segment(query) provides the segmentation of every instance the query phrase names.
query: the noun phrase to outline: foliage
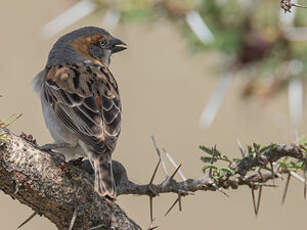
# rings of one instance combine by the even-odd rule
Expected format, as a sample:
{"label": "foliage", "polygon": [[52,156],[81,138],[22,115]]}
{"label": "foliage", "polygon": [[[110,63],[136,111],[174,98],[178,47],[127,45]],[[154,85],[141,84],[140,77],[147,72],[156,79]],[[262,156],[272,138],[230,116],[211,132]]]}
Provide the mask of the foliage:
{"label": "foliage", "polygon": [[[243,159],[248,159],[249,161],[258,160],[256,161],[262,160],[267,158],[267,154],[272,153],[277,145],[275,144],[271,144],[262,146],[258,144],[254,143],[247,146],[247,151],[243,150],[241,146],[240,149],[242,155],[242,159],[230,159],[224,154],[217,150],[216,146],[211,148],[201,145],[200,148],[205,155],[200,158],[205,163],[202,169],[205,174],[209,169],[209,172],[213,178],[219,179],[225,177],[233,176],[238,173],[237,169]],[[281,168],[279,170],[286,172],[294,171],[295,172],[305,172],[305,159],[295,159],[288,157],[283,157],[277,162]],[[298,142],[298,146],[306,152],[307,140],[306,138],[301,138]],[[270,162],[265,163],[265,164],[258,167],[253,167],[249,169],[249,172],[256,172],[259,167],[264,169],[271,170],[266,164]],[[221,167],[217,165],[220,162],[226,162],[229,167]]]}
{"label": "foliage", "polygon": [[[293,60],[299,60],[301,64],[307,62],[307,43],[302,40],[298,41],[290,38],[292,36],[281,22],[281,17],[286,17],[286,15],[280,16],[279,2],[275,1],[260,0],[256,1],[250,0],[243,1],[231,0],[211,0],[207,1],[187,0],[180,1],[172,0],[124,0],[110,1],[96,0],[104,10],[110,9],[116,9],[121,15],[121,21],[124,22],[138,21],[147,23],[157,21],[163,18],[178,28],[184,38],[185,37],[193,51],[198,52],[203,52],[212,51],[224,54],[226,65],[224,63],[224,68],[240,70],[248,67],[253,66],[256,72],[253,77],[247,72],[245,76],[252,80],[253,90],[246,89],[247,85],[243,90],[242,96],[249,96],[261,94],[263,88],[267,88],[267,93],[263,96],[270,96],[279,91],[293,77],[305,77],[306,69],[305,64],[294,73],[287,64]],[[192,11],[198,13],[214,36],[213,42],[203,42],[199,37],[191,28],[186,19],[187,14]],[[307,20],[307,15],[304,10],[297,10],[294,20],[293,26],[306,26]],[[284,84],[277,84],[269,85],[267,78],[277,79]],[[286,71],[279,70],[286,65]],[[222,68],[218,65],[217,69]]]}
{"label": "foliage", "polygon": [[3,128],[6,128],[13,124],[14,122],[22,116],[22,114],[16,115],[17,114],[12,114],[14,115],[11,115],[3,119],[0,119],[0,145],[1,147],[1,142],[7,142],[7,140],[3,131]]}

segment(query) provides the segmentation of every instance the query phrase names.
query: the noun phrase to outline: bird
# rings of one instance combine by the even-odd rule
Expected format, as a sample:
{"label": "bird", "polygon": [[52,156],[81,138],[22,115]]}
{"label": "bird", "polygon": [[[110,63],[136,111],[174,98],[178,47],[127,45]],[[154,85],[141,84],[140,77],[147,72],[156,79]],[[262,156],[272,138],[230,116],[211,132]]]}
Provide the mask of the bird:
{"label": "bird", "polygon": [[109,68],[112,55],[126,49],[127,47],[126,43],[117,38],[112,36],[108,31],[98,27],[89,26],[80,28],[64,35],[57,40],[51,49],[44,69],[37,74],[33,80],[34,90],[38,95],[41,101],[42,111],[45,123],[49,131],[55,142],[40,147],[45,150],[58,150],[65,155],[66,160],[72,159],[81,156],[86,156],[89,160],[94,170],[94,189],[100,196],[112,200],[116,200],[116,187],[113,174],[112,165],[112,154],[116,146],[121,130],[121,118],[122,108],[118,86],[114,77]]}

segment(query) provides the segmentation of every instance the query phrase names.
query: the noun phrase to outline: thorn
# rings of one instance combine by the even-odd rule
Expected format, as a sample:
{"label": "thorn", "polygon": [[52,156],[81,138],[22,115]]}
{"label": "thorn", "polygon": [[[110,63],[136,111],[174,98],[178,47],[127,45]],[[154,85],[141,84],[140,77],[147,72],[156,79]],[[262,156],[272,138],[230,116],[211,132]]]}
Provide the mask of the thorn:
{"label": "thorn", "polygon": [[190,191],[178,189],[178,194],[179,192],[181,196],[190,195],[194,195],[196,194]]}
{"label": "thorn", "polygon": [[227,91],[229,90],[234,78],[233,77],[233,71],[229,71],[224,73],[223,73],[219,80],[217,88],[215,89],[213,94],[210,98],[209,101],[203,110],[200,120],[200,125],[206,128],[207,128],[212,124],[216,117],[218,112],[219,111],[226,96]]}
{"label": "thorn", "polygon": [[99,225],[98,225],[88,229],[89,230],[93,230],[98,229],[102,227],[107,227],[103,224]]}
{"label": "thorn", "polygon": [[306,163],[307,163],[305,159],[304,166],[304,198],[306,201],[306,191],[307,193],[306,188],[306,184],[307,172]]}
{"label": "thorn", "polygon": [[176,204],[179,200],[179,196],[167,211],[164,216],[167,216]]}
{"label": "thorn", "polygon": [[149,230],[153,230],[159,227],[160,226],[153,226],[154,222],[154,220],[152,221],[151,222],[148,228],[146,229]]}
{"label": "thorn", "polygon": [[158,228],[160,226],[153,226],[155,227],[151,227],[147,230],[153,230]]}
{"label": "thorn", "polygon": [[219,187],[214,183],[212,183],[212,185],[216,190],[217,188],[217,191],[221,192],[223,194],[227,197],[229,198],[229,195],[225,192]]}
{"label": "thorn", "polygon": [[269,184],[254,182],[256,183],[251,183],[251,185],[256,186],[271,187],[278,187],[278,186],[273,184]]}
{"label": "thorn", "polygon": [[280,164],[279,164],[275,162],[273,162],[274,170],[275,175],[280,178],[283,179],[281,174],[279,172]]}
{"label": "thorn", "polygon": [[303,183],[305,183],[305,181],[303,177],[302,177],[298,174],[292,171],[290,171],[291,176],[292,176],[299,181]]}
{"label": "thorn", "polygon": [[255,199],[254,187],[252,187],[251,190],[253,204],[254,212],[257,217],[257,209]]}
{"label": "thorn", "polygon": [[81,0],[83,1],[79,1],[64,12],[59,15],[53,19],[43,27],[41,32],[44,37],[46,38],[50,38],[78,21],[83,18],[95,11],[98,7],[97,3],[95,1],[89,0]]}
{"label": "thorn", "polygon": [[275,174],[274,167],[272,163],[273,162],[269,162],[270,164],[272,176],[274,186],[275,184]]}
{"label": "thorn", "polygon": [[237,137],[237,142],[242,158],[244,158],[246,157],[246,152],[244,150],[243,146],[242,146],[240,141]]}
{"label": "thorn", "polygon": [[161,162],[161,158],[160,158],[155,168],[152,176],[150,180],[150,183],[148,184],[152,184],[155,177],[158,169]]}
{"label": "thorn", "polygon": [[[163,148],[162,150],[163,150],[167,157],[169,161],[173,164],[174,168],[177,168],[178,166],[173,157]],[[183,174],[181,170],[180,168],[178,172],[184,182],[186,179],[186,178]]]}
{"label": "thorn", "polygon": [[179,193],[178,198],[179,199],[178,201],[179,203],[178,202],[179,206],[179,210],[181,213],[182,209],[182,197]]}
{"label": "thorn", "polygon": [[170,176],[168,180],[169,180],[169,181],[173,179],[173,178],[176,174],[182,165],[183,164],[179,164],[179,165],[175,170],[171,176]]}
{"label": "thorn", "polygon": [[259,189],[258,196],[257,207],[257,211],[256,215],[258,215],[261,201],[262,190],[262,186],[260,186]]}
{"label": "thorn", "polygon": [[190,10],[186,13],[185,18],[185,19],[188,25],[192,31],[199,40],[206,45],[212,43],[214,40],[214,36],[212,32],[204,20],[198,12],[194,10]]}
{"label": "thorn", "polygon": [[151,223],[147,230],[153,230],[158,228],[160,226],[153,226],[153,222],[151,222]]}
{"label": "thorn", "polygon": [[153,218],[153,198],[151,195],[149,198],[150,212],[150,219],[152,223],[154,219]]}
{"label": "thorn", "polygon": [[103,20],[102,27],[110,31],[114,30],[117,26],[119,22],[121,15],[120,11],[116,9],[112,8],[107,10],[103,18]]}
{"label": "thorn", "polygon": [[67,230],[72,230],[75,223],[78,211],[78,208],[75,208],[73,214],[70,224],[69,229]]}
{"label": "thorn", "polygon": [[167,170],[167,168],[163,159],[162,159],[160,151],[156,143],[154,136],[150,137],[152,138],[152,141],[155,149],[157,153],[159,158],[161,161],[162,167],[165,174],[166,178],[168,178],[169,174]]}
{"label": "thorn", "polygon": [[289,184],[291,178],[291,174],[289,173],[287,177],[287,178],[284,191],[282,198],[282,206],[285,202],[287,193]]}
{"label": "thorn", "polygon": [[167,186],[176,174],[180,168],[182,164],[180,164],[175,170],[170,177],[167,178],[163,184],[164,187]]}
{"label": "thorn", "polygon": [[33,212],[24,222],[17,227],[17,229],[19,229],[26,224],[33,218],[37,215],[37,212]]}
{"label": "thorn", "polygon": [[19,186],[16,182],[15,187],[14,195],[15,193],[16,195],[19,191]]}
{"label": "thorn", "polygon": [[160,226],[155,226],[148,228],[148,230],[153,230],[158,228]]}

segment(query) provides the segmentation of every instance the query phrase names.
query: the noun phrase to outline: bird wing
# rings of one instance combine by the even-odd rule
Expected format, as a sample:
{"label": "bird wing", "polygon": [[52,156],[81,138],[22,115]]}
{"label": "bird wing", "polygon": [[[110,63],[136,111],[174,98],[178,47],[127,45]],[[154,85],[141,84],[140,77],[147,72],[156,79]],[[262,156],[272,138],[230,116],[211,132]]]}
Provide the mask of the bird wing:
{"label": "bird wing", "polygon": [[117,84],[112,74],[107,67],[102,65],[88,62],[71,65],[57,65],[50,68],[47,73],[46,80],[43,85],[43,98],[51,106],[58,118],[80,138],[84,142],[97,151],[102,151],[106,147],[112,151],[115,145],[116,140],[120,132],[121,112],[121,104]]}

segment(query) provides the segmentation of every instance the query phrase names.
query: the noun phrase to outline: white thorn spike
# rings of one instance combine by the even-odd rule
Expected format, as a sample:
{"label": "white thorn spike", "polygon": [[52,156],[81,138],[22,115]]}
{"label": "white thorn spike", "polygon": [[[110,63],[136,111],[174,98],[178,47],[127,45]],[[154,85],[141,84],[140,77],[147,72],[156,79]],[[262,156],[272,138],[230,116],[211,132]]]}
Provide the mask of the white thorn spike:
{"label": "white thorn spike", "polygon": [[243,159],[247,154],[246,154],[242,145],[239,139],[240,138],[237,138],[237,142],[240,152],[242,156]]}
{"label": "white thorn spike", "polygon": [[168,178],[169,176],[169,174],[166,166],[164,161],[162,157],[159,149],[155,140],[154,136],[150,137],[152,138],[152,141],[155,149],[157,153],[159,158],[161,161],[162,167],[165,174],[165,177]]}
{"label": "white thorn spike", "polygon": [[290,171],[291,176],[292,176],[299,181],[303,183],[305,183],[305,181],[303,177],[296,173],[292,171]]}
{"label": "white thorn spike", "polygon": [[[303,106],[303,86],[301,80],[302,79],[295,78],[291,79],[288,88],[288,95],[289,111],[291,123],[295,130],[296,134],[298,133],[298,129],[300,126],[302,120]],[[291,71],[293,75],[297,75],[302,69],[302,64],[301,62],[296,60],[291,62],[290,67],[294,71]]]}
{"label": "white thorn spike", "polygon": [[115,9],[108,9],[106,13],[103,18],[102,27],[110,31],[114,30],[117,26],[119,22],[120,18],[121,15],[119,11]]}
{"label": "white thorn spike", "polygon": [[199,39],[201,41],[205,44],[210,43],[214,40],[214,37],[212,33],[207,25],[202,18],[198,12],[194,11],[189,11],[186,15],[186,20],[189,26],[194,33]]}
{"label": "white thorn spike", "polygon": [[86,16],[92,13],[97,8],[97,4],[94,1],[90,0],[82,0],[74,5],[70,8],[64,12],[59,15],[51,21],[44,26],[42,30],[42,34],[45,38],[49,38],[52,37],[81,19]]}
{"label": "white thorn spike", "polygon": [[207,105],[204,109],[201,115],[200,121],[200,125],[203,127],[208,128],[212,123],[215,119],[218,112],[221,106],[227,92],[230,87],[233,80],[233,76],[232,72],[226,72],[219,80],[217,88],[211,97]]}

